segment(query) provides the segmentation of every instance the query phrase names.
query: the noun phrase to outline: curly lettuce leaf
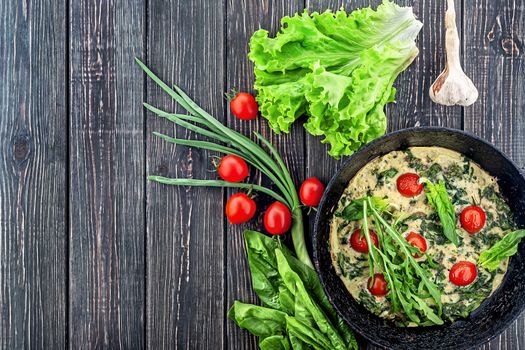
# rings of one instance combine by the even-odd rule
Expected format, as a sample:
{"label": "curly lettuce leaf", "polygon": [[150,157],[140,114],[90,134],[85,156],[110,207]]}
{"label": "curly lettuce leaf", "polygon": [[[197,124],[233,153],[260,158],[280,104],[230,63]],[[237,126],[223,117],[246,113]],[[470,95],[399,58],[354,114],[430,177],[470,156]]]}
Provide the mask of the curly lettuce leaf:
{"label": "curly lettuce leaf", "polygon": [[362,145],[384,134],[386,127],[385,104],[394,100],[395,90],[393,84],[398,74],[406,68],[419,53],[414,41],[421,27],[410,7],[400,7],[386,0],[375,11],[370,8],[359,9],[349,14],[342,10],[336,12],[312,13],[306,12],[282,19],[282,28],[275,38],[270,38],[266,30],[259,30],[251,37],[249,57],[255,64],[257,98],[262,114],[276,133],[287,132],[295,120],[305,113],[310,116],[304,126],[311,134],[324,137],[322,142],[331,144],[330,154],[337,158],[343,155],[350,155]]}

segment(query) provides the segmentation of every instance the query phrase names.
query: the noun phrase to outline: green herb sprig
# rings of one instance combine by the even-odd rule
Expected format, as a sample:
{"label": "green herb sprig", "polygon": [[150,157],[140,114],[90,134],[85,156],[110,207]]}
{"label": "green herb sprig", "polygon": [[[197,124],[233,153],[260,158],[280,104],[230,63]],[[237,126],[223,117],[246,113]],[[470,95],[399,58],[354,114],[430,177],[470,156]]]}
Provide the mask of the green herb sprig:
{"label": "green herb sprig", "polygon": [[[389,288],[389,293],[387,297],[391,303],[393,313],[402,310],[409,319],[419,325],[443,324],[441,317],[442,310],[441,293],[434,282],[430,267],[436,267],[430,255],[423,253],[426,257],[426,261],[420,263],[413,256],[421,253],[418,248],[413,246],[391,225],[381,216],[381,209],[374,202],[373,197],[366,197],[362,207],[363,219],[363,230],[369,249],[369,261],[371,281],[377,268],[382,271]],[[374,246],[370,237],[368,220],[370,216],[380,242],[379,247]],[[437,307],[437,314],[433,307]]]}
{"label": "green herb sprig", "polygon": [[260,191],[287,205],[292,212],[293,220],[291,235],[295,251],[299,260],[309,267],[313,267],[306,246],[304,235],[304,229],[299,198],[290,174],[284,162],[274,147],[261,134],[254,132],[255,136],[268,150],[244,135],[227,127],[200,107],[175,84],[172,89],[156,75],[140,60],[136,59],[137,63],[148,76],[163,90],[184,108],[190,114],[186,115],[166,112],[145,102],[144,107],[155,114],[196,133],[206,137],[213,141],[187,140],[175,138],[159,133],[153,134],[166,141],[176,144],[189,146],[219,152],[225,154],[233,154],[242,158],[257,169],[271,180],[279,190],[281,194],[267,188],[253,184],[239,183],[231,183],[219,180],[173,179],[157,176],[149,176],[148,179],[169,185],[190,186],[235,187]]}

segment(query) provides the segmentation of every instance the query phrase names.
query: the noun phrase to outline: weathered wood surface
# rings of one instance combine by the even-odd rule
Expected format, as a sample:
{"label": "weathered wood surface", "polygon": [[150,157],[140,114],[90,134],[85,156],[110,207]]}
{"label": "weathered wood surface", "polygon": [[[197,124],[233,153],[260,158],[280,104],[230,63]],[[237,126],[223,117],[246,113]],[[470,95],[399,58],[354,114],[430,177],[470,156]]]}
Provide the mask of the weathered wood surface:
{"label": "weathered wood surface", "polygon": [[[248,91],[254,93],[253,87],[254,79],[252,62],[246,59],[246,55],[249,50],[248,45],[251,34],[260,28],[264,28],[274,34],[280,26],[280,19],[285,16],[303,10],[303,2],[287,1],[251,1],[243,2],[227,0],[227,27],[226,90]],[[251,223],[239,226],[226,225],[226,265],[227,277],[226,282],[227,308],[236,300],[252,303],[259,303],[257,298],[251,287],[251,281],[242,231],[254,224]],[[256,131],[266,137],[276,148],[283,158],[292,175],[294,182],[299,184],[304,178],[305,158],[304,137],[305,133],[303,128],[297,125],[287,134],[276,136],[268,127],[266,122],[261,123],[260,120],[248,121],[241,121],[233,116],[228,106],[225,107],[228,125],[248,135]],[[228,319],[226,336],[228,349],[257,348],[257,343],[255,338],[237,327],[232,321]],[[256,219],[257,227],[261,228],[265,208],[275,201],[260,194],[257,204],[260,211]],[[255,182],[270,185],[269,179],[258,177]],[[229,195],[236,191],[228,191]]]}
{"label": "weathered wood surface", "polygon": [[66,35],[65,7],[63,2],[53,2],[29,3],[25,1],[3,1],[0,5],[0,82],[0,349],[43,349],[64,348],[67,342],[66,288],[67,230],[67,132]]}
{"label": "weathered wood surface", "polygon": [[69,347],[76,349],[111,348],[143,348],[145,341],[145,196],[145,158],[143,137],[144,123],[141,102],[143,98],[143,83],[140,70],[134,63],[134,57],[143,55],[144,9],[140,0],[122,1],[71,1],[70,6],[70,52],[69,93],[70,98],[69,183]]}
{"label": "weathered wood surface", "polygon": [[[465,71],[471,76],[480,93],[480,102],[464,110],[464,129],[479,135],[499,147],[521,166],[525,166],[525,2],[508,0],[501,1],[477,0],[468,3],[464,8],[463,16],[465,24],[463,47]],[[481,348],[485,349],[525,349],[525,312],[520,317],[501,335]]]}
{"label": "weathered wood surface", "polygon": [[[199,0],[169,2],[158,0],[95,1],[90,0],[41,3],[13,0],[1,4],[0,47],[3,56],[0,62],[0,160],[0,348],[127,348],[256,349],[256,338],[237,328],[225,315],[234,300],[257,302],[251,286],[241,231],[247,227],[261,227],[262,217],[243,227],[230,226],[223,214],[225,200],[233,191],[171,187],[145,182],[146,173],[176,177],[215,178],[210,160],[213,153],[171,145],[154,138],[152,130],[185,138],[195,136],[142,110],[142,99],[168,110],[182,111],[142,74],[132,61],[134,56],[142,57],[166,82],[178,84],[218,119],[247,134],[255,129],[271,139],[285,159],[297,183],[312,175],[327,181],[343,162],[331,159],[322,144],[296,124],[289,135],[275,136],[262,119],[242,123],[232,116],[222,93],[232,89],[253,91],[253,65],[246,59],[249,37],[261,27],[275,34],[281,17],[306,9],[317,10],[376,6],[381,0],[300,0],[223,1]],[[438,106],[428,99],[429,86],[444,66],[443,31],[444,1],[401,0],[397,3],[410,6],[425,25],[418,39],[419,57],[397,80],[397,103],[388,106],[389,130],[426,125],[443,125],[472,131],[499,146],[519,164],[525,166],[525,4],[519,1],[457,1],[458,23],[463,40],[465,70],[480,90],[480,101],[468,108]],[[525,315],[482,349],[525,349]],[[262,209],[272,202],[262,195],[257,202]],[[254,179],[267,185],[266,179]]]}
{"label": "weathered wood surface", "polygon": [[[151,349],[189,348],[198,349],[218,349],[223,347],[226,311],[224,281],[225,270],[223,204],[223,192],[219,189],[172,187],[148,182],[147,190],[147,346]],[[224,4],[219,1],[209,1],[199,0],[166,2],[161,0],[149,0],[148,17],[147,57],[148,63],[165,81],[177,84],[209,112],[223,120],[224,56]],[[215,178],[211,161],[212,153],[169,144],[151,135],[151,131],[158,131],[182,138],[195,137],[182,128],[174,128],[172,124],[147,113],[147,173],[173,177]],[[147,87],[147,100],[168,110],[183,112],[162,92],[148,80]]]}

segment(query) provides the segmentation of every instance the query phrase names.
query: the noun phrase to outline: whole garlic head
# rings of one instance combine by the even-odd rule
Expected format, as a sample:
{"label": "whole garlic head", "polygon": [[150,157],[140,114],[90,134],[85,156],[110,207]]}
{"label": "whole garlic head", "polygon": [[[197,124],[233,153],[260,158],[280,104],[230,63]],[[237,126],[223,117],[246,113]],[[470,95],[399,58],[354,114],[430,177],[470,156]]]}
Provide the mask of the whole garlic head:
{"label": "whole garlic head", "polygon": [[445,68],[435,81],[430,88],[429,94],[432,100],[436,103],[449,106],[456,105],[468,106],[474,103],[478,97],[478,91],[469,77],[464,72],[461,66],[460,60],[459,49],[460,43],[456,23],[454,4],[454,0],[447,0],[447,10],[445,14],[445,23],[446,33],[445,35],[447,60]]}

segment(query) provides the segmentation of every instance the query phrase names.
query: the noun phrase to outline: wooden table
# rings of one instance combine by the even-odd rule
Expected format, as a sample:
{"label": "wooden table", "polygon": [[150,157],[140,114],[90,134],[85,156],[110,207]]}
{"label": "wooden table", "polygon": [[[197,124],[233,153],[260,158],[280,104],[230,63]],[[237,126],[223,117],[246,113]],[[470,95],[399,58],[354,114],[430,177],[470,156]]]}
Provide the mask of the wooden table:
{"label": "wooden table", "polygon": [[[260,224],[262,219],[242,227],[228,225],[222,211],[229,191],[168,187],[145,181],[146,174],[159,174],[174,177],[215,178],[210,161],[211,153],[170,145],[151,136],[155,130],[192,138],[191,134],[145,112],[141,104],[144,99],[171,110],[180,110],[139,71],[132,58],[141,56],[164,80],[178,84],[221,121],[246,133],[256,129],[271,139],[286,159],[297,183],[312,175],[327,181],[341,164],[328,157],[324,146],[297,124],[289,135],[277,136],[268,130],[264,119],[242,123],[232,117],[222,93],[233,88],[252,91],[252,64],[246,59],[248,38],[260,27],[276,32],[280,18],[308,8],[313,10],[338,9],[341,1],[197,0],[177,1],[147,0],[49,1],[5,0],[0,6],[0,251],[0,344],[2,349],[127,348],[255,349],[256,339],[235,326],[225,315],[235,298],[251,303],[257,300],[252,292],[241,231]],[[519,164],[525,165],[525,4],[521,1],[471,0],[457,3],[459,25],[463,42],[463,64],[480,91],[480,101],[468,108],[438,106],[428,99],[428,88],[444,65],[443,34],[444,1],[422,0],[396,2],[411,6],[425,26],[418,38],[420,56],[397,81],[397,103],[388,106],[389,131],[412,126],[439,125],[468,130],[498,145]],[[488,345],[486,349],[525,349],[525,314]],[[378,4],[380,0],[368,1],[344,1],[346,9]]]}

